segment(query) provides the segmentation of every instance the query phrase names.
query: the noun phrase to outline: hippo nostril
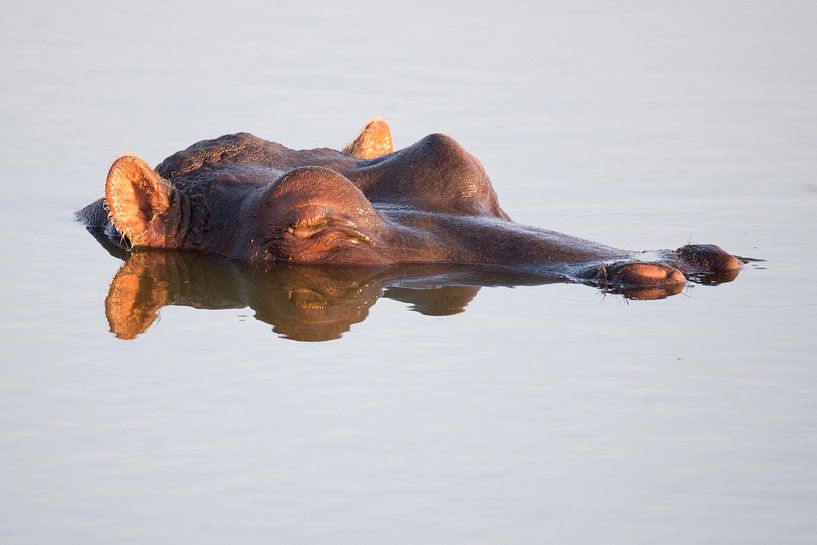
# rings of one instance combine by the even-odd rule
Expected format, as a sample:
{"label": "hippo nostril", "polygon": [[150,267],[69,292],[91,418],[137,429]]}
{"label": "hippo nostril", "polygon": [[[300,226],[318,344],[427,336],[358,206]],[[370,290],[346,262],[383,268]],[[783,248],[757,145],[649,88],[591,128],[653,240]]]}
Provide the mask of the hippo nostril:
{"label": "hippo nostril", "polygon": [[681,271],[663,263],[651,262],[618,262],[607,266],[604,271],[607,281],[614,285],[625,287],[670,286],[686,284],[686,278]]}
{"label": "hippo nostril", "polygon": [[741,268],[743,264],[741,260],[736,257],[732,255],[728,255],[724,261],[722,270],[724,272],[733,271]]}
{"label": "hippo nostril", "polygon": [[686,284],[686,278],[680,270],[674,269],[668,274],[667,280],[667,284],[669,285]]}
{"label": "hippo nostril", "polygon": [[688,245],[678,249],[676,252],[695,272],[710,273],[723,273],[737,270],[741,268],[743,263],[741,260],[725,251],[716,245],[706,244]]}

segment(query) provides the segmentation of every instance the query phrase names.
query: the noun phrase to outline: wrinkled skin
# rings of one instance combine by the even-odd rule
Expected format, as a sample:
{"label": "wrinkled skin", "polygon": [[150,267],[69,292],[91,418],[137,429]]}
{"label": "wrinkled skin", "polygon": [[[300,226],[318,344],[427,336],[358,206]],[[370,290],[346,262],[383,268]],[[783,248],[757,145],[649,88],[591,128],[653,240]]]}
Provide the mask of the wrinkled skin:
{"label": "wrinkled skin", "polygon": [[483,166],[450,137],[434,134],[394,153],[387,124],[375,119],[342,151],[330,149],[296,150],[243,133],[202,141],[165,159],[155,170],[135,156],[123,156],[112,165],[106,181],[105,196],[77,213],[97,237],[123,249],[154,248],[195,250],[253,263],[293,262],[364,266],[381,266],[404,263],[471,264],[501,267],[619,289],[655,289],[664,296],[690,279],[732,280],[743,262],[714,245],[689,245],[678,249],[641,252],[622,250],[547,230],[517,224],[502,210]]}

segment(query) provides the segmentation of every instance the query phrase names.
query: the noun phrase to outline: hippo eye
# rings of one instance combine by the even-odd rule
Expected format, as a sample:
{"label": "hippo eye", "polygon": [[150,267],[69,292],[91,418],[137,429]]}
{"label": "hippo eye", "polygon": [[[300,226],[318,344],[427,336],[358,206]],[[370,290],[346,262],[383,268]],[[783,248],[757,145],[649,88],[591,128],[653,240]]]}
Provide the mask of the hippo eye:
{"label": "hippo eye", "polygon": [[307,238],[319,232],[329,225],[330,222],[324,219],[317,219],[315,220],[302,220],[295,223],[286,228],[286,232],[299,238]]}
{"label": "hippo eye", "polygon": [[314,205],[308,205],[295,208],[288,213],[284,222],[286,233],[300,237],[312,236],[310,235],[333,222],[334,218],[332,218],[331,213],[326,207]]}
{"label": "hippo eye", "polygon": [[317,204],[311,204],[291,209],[284,222],[284,230],[287,235],[299,239],[307,239],[323,235],[331,234],[357,242],[362,241],[367,242],[371,239],[362,232],[354,222],[337,212],[334,208]]}
{"label": "hippo eye", "polygon": [[302,220],[286,228],[286,233],[298,239],[307,239],[331,233],[336,236],[342,236],[353,242],[371,242],[370,237],[361,231],[353,222],[344,219],[323,217],[312,220]]}

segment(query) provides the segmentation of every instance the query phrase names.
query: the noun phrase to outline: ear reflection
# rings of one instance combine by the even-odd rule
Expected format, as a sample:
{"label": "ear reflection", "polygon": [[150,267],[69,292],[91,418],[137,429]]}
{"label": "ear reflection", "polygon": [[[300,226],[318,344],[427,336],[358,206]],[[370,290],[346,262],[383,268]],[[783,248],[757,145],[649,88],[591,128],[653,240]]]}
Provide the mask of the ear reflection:
{"label": "ear reflection", "polygon": [[105,310],[111,332],[121,339],[132,339],[145,331],[158,317],[158,310],[169,303],[170,290],[167,283],[162,279],[160,270],[151,267],[149,255],[139,254],[123,265],[112,280],[105,302]]}

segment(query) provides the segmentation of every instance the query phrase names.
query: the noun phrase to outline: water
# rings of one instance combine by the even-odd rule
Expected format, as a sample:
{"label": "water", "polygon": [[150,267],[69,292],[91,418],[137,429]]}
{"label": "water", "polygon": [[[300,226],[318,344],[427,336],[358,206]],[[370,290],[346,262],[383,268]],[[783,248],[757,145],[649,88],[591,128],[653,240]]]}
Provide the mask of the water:
{"label": "water", "polygon": [[[131,4],[34,2],[4,5],[0,31],[0,188],[0,233],[5,249],[0,281],[4,315],[0,322],[0,534],[3,543],[536,543],[812,543],[817,531],[817,369],[815,365],[817,190],[817,8],[810,2],[689,2],[675,7],[648,2],[513,3],[505,6],[440,2],[427,5],[222,3]],[[121,153],[136,153],[152,163],[198,140],[244,129],[293,147],[340,146],[371,116],[388,118],[400,148],[435,130],[450,133],[486,165],[505,209],[517,220],[622,247],[644,249],[712,241],[734,253],[766,259],[726,285],[689,287],[681,294],[659,301],[631,301],[574,284],[488,288],[452,296],[462,312],[437,316],[415,312],[405,292],[365,295],[359,315],[327,342],[297,342],[239,299],[212,311],[171,304],[140,336],[128,341],[111,334],[104,302],[120,264],[73,221],[71,213],[101,195],[107,167]]]}

